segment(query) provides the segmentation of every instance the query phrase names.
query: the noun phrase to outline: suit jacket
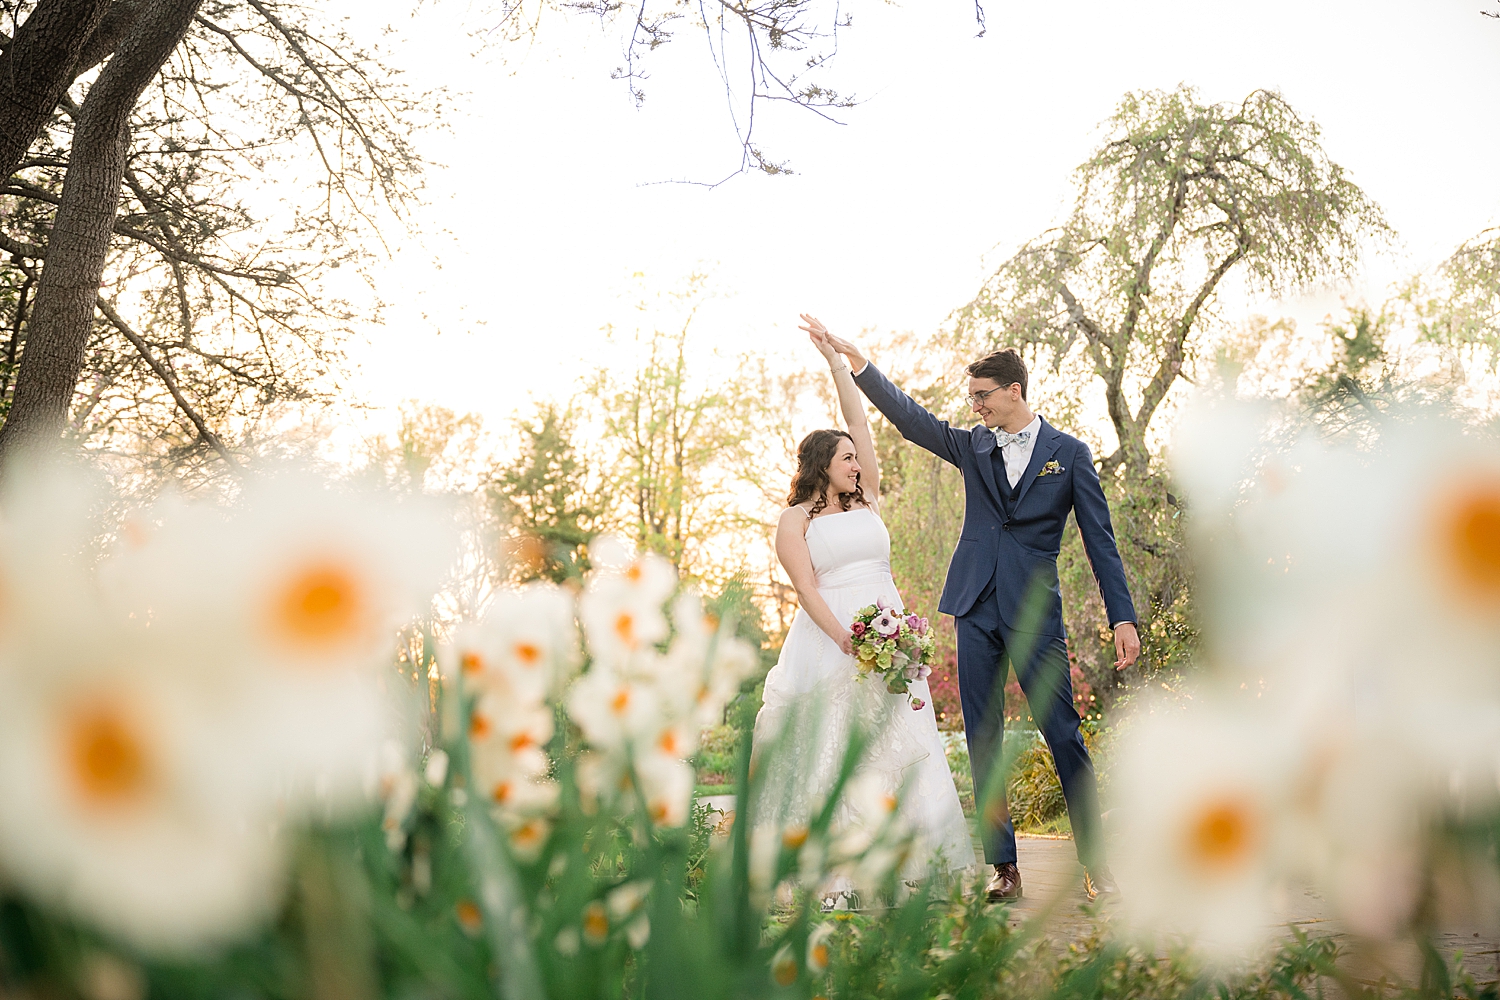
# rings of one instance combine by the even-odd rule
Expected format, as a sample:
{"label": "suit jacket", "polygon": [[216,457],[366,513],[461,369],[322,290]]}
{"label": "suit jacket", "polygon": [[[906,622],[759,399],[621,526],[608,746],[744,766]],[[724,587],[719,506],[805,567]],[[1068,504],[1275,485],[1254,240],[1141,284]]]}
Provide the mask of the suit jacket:
{"label": "suit jacket", "polygon": [[905,438],[960,469],[965,486],[965,517],[961,536],[952,558],[938,610],[957,617],[967,614],[993,579],[1002,621],[1013,630],[1022,624],[1022,607],[1032,586],[1041,587],[1045,603],[1035,631],[1045,636],[1065,636],[1056,562],[1069,510],[1073,511],[1112,626],[1137,619],[1111,525],[1108,505],[1087,445],[1042,421],[1028,467],[1013,490],[1009,485],[993,431],[981,424],[970,429],[956,428],[934,416],[869,364],[854,378],[860,389]]}

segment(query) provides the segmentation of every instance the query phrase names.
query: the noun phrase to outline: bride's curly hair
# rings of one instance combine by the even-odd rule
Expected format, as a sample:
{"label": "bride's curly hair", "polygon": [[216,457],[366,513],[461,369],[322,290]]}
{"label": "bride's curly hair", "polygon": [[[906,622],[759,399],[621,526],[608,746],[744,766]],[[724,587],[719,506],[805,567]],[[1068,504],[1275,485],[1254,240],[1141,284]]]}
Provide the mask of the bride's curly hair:
{"label": "bride's curly hair", "polygon": [[[827,493],[830,483],[827,470],[838,450],[840,440],[853,440],[848,433],[840,430],[815,430],[804,437],[797,447],[797,467],[792,480],[788,501],[788,506],[795,506],[813,498],[813,505],[810,516],[815,516],[828,506]],[[868,506],[858,474],[856,474],[856,490],[837,495],[841,511],[849,511],[852,504]]]}

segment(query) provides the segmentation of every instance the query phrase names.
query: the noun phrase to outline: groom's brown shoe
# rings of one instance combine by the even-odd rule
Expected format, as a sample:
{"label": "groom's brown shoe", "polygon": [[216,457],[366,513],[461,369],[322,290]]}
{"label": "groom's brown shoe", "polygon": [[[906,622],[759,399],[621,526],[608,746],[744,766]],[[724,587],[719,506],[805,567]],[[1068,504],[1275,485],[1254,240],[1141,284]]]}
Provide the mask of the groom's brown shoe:
{"label": "groom's brown shoe", "polygon": [[1084,875],[1084,889],[1089,900],[1094,901],[1103,898],[1107,901],[1117,901],[1120,897],[1120,890],[1112,874],[1107,867],[1102,865],[1095,868],[1085,868]]}
{"label": "groom's brown shoe", "polygon": [[987,898],[993,902],[1003,902],[1019,900],[1023,895],[1021,876],[1015,863],[994,864],[994,874],[987,885]]}

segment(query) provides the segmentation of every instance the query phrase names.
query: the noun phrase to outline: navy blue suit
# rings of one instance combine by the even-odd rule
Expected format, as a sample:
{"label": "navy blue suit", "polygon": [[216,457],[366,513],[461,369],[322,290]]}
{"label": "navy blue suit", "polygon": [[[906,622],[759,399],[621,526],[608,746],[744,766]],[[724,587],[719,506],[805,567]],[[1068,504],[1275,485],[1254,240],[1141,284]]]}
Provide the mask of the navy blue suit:
{"label": "navy blue suit", "polygon": [[[1098,798],[1093,767],[1079,730],[1079,717],[1074,707],[1056,563],[1069,511],[1073,511],[1112,626],[1137,619],[1112,530],[1107,503],[1087,445],[1042,421],[1028,466],[1012,488],[993,431],[986,427],[956,428],[936,417],[885,378],[872,364],[854,378],[863,392],[905,438],[960,469],[966,489],[965,520],[952,558],[938,610],[956,618],[959,687],[976,796],[985,788],[1003,736],[1003,682],[1007,666],[1013,666],[1032,713],[1052,753],[1064,791],[1080,860],[1086,865],[1102,863]],[[979,820],[987,863],[1016,861],[1014,827],[1001,801]]]}

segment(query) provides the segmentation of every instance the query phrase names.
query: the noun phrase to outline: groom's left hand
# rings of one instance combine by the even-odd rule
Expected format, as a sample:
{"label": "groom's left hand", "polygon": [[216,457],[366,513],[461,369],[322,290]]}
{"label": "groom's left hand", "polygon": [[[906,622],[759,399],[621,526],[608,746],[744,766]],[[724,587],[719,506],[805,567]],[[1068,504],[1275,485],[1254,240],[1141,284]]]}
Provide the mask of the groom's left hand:
{"label": "groom's left hand", "polygon": [[1114,627],[1115,644],[1117,657],[1115,664],[1116,670],[1122,670],[1136,663],[1140,655],[1141,645],[1136,625],[1131,622],[1122,622]]}

